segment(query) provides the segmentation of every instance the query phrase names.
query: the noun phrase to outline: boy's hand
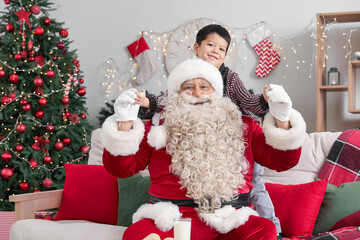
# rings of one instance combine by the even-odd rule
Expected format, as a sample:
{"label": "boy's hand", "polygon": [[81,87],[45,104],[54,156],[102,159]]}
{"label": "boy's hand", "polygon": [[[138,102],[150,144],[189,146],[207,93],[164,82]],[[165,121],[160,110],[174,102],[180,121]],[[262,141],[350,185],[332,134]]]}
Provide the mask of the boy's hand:
{"label": "boy's hand", "polygon": [[150,102],[148,98],[146,97],[145,96],[145,91],[143,88],[140,93],[138,92],[136,92],[137,97],[133,100],[135,101],[134,104],[138,104],[143,107],[148,108],[150,108]]}

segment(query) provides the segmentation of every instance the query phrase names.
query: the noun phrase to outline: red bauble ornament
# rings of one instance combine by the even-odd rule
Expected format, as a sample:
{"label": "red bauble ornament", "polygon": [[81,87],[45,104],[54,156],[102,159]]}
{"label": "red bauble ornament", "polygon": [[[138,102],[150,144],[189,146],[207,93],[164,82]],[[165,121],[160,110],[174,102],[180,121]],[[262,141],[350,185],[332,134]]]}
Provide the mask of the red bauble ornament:
{"label": "red bauble ornament", "polygon": [[65,43],[63,42],[58,42],[57,44],[57,48],[60,50],[64,49],[65,47]]}
{"label": "red bauble ornament", "polygon": [[62,37],[65,38],[68,36],[68,31],[65,29],[61,29],[60,32],[59,32]]}
{"label": "red bauble ornament", "polygon": [[47,76],[50,78],[53,78],[55,76],[55,72],[53,70],[49,69],[47,72]]}
{"label": "red bauble ornament", "polygon": [[52,58],[54,62],[55,61],[57,60],[57,56],[53,56]]}
{"label": "red bauble ornament", "polygon": [[80,122],[80,118],[78,114],[74,113],[72,113],[69,117],[69,118],[71,121],[71,122],[75,124]]}
{"label": "red bauble ornament", "polygon": [[5,105],[6,104],[10,102],[11,100],[11,98],[7,96],[3,96],[3,98],[1,100],[1,104]]}
{"label": "red bauble ornament", "polygon": [[4,77],[6,74],[6,72],[2,69],[0,69],[0,77]]}
{"label": "red bauble ornament", "polygon": [[13,101],[16,97],[16,94],[17,93],[13,92],[9,94],[9,96]]}
{"label": "red bauble ornament", "polygon": [[82,85],[84,83],[84,79],[80,78],[79,81]]}
{"label": "red bauble ornament", "polygon": [[14,57],[15,59],[16,60],[21,60],[22,59],[22,55],[18,53],[17,54],[16,53]]}
{"label": "red bauble ornament", "polygon": [[5,5],[6,4],[10,4],[10,0],[4,0]]}
{"label": "red bauble ornament", "polygon": [[18,77],[19,77],[16,73],[12,73],[14,74],[11,74],[9,79],[10,79],[11,82],[15,84],[19,81]]}
{"label": "red bauble ornament", "polygon": [[8,180],[12,177],[14,173],[12,169],[10,168],[3,168],[1,171],[1,176],[4,180]]}
{"label": "red bauble ornament", "polygon": [[27,44],[28,49],[31,50],[33,46],[33,43],[30,39]]}
{"label": "red bauble ornament", "polygon": [[16,126],[16,130],[20,133],[24,133],[26,130],[26,125],[24,124],[19,124]]}
{"label": "red bauble ornament", "polygon": [[5,151],[1,156],[1,159],[6,162],[10,161],[11,159],[11,153]]}
{"label": "red bauble ornament", "polygon": [[42,183],[45,188],[51,188],[53,184],[52,180],[48,178],[47,178],[43,180]]}
{"label": "red bauble ornament", "polygon": [[80,152],[84,152],[82,153],[86,154],[90,151],[90,147],[89,147],[85,145],[84,145],[80,147]]}
{"label": "red bauble ornament", "polygon": [[53,132],[55,129],[55,127],[53,126],[50,125],[46,126],[46,131],[49,132]]}
{"label": "red bauble ornament", "polygon": [[39,26],[34,29],[34,34],[39,37],[43,35],[45,31],[44,30],[41,26]]}
{"label": "red bauble ornament", "polygon": [[70,145],[71,141],[72,140],[68,137],[64,137],[62,141],[66,147],[67,146]]}
{"label": "red bauble ornament", "polygon": [[43,22],[44,23],[42,24],[47,26],[51,24],[51,22],[50,18],[46,17]]}
{"label": "red bauble ornament", "polygon": [[67,117],[64,115],[63,114],[62,119],[63,121],[67,121]]}
{"label": "red bauble ornament", "polygon": [[34,61],[35,59],[35,57],[31,56],[27,59],[30,61]]}
{"label": "red bauble ornament", "polygon": [[64,97],[62,100],[63,104],[68,104],[70,101],[69,97]]}
{"label": "red bauble ornament", "polygon": [[44,157],[43,160],[44,163],[49,164],[52,162],[52,158],[51,157],[47,155],[47,156]]}
{"label": "red bauble ornament", "polygon": [[86,89],[81,87],[77,90],[77,94],[80,96],[84,96],[86,93]]}
{"label": "red bauble ornament", "polygon": [[68,119],[70,117],[70,113],[69,112],[65,112],[65,115]]}
{"label": "red bauble ornament", "polygon": [[47,103],[47,99],[45,98],[41,98],[39,99],[39,103],[41,106],[45,106]]}
{"label": "red bauble ornament", "polygon": [[80,117],[81,115],[81,118],[86,119],[86,114],[85,113],[81,113]]}
{"label": "red bauble ornament", "polygon": [[42,119],[44,116],[44,111],[40,110],[37,110],[35,114],[36,117],[40,119]]}
{"label": "red bauble ornament", "polygon": [[42,78],[39,76],[38,76],[34,79],[34,83],[37,87],[41,87],[42,86],[44,82]]}
{"label": "red bauble ornament", "polygon": [[15,150],[18,152],[22,152],[24,148],[24,146],[23,145],[19,143],[19,145],[18,143],[15,147]]}
{"label": "red bauble ornament", "polygon": [[21,105],[23,106],[27,104],[29,102],[25,99],[22,99],[20,102]]}
{"label": "red bauble ornament", "polygon": [[37,5],[36,4],[32,6],[31,11],[34,15],[38,15],[41,11],[41,8]]}
{"label": "red bauble ornament", "polygon": [[37,163],[34,159],[30,159],[32,160],[29,160],[30,165],[32,169],[35,169],[38,165],[38,161]]}
{"label": "red bauble ornament", "polygon": [[27,104],[22,107],[24,111],[30,111],[31,109],[31,105],[29,104]]}
{"label": "red bauble ornament", "polygon": [[20,183],[19,187],[20,185],[20,190],[25,191],[27,191],[29,188],[29,184],[27,182],[24,182]]}
{"label": "red bauble ornament", "polygon": [[14,28],[12,24],[11,23],[7,23],[6,28],[7,31],[9,32],[13,32],[14,30]]}
{"label": "red bauble ornament", "polygon": [[56,142],[54,146],[56,150],[60,151],[61,150],[64,148],[64,143],[60,141],[59,141],[57,142]]}

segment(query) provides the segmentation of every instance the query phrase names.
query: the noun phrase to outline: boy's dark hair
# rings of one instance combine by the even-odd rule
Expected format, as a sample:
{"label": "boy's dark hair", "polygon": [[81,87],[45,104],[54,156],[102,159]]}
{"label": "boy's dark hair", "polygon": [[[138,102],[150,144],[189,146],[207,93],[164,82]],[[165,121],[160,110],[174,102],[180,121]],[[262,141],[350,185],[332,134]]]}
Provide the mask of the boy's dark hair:
{"label": "boy's dark hair", "polygon": [[229,32],[223,27],[221,25],[215,24],[205,25],[202,29],[201,28],[198,32],[196,36],[196,43],[198,43],[200,45],[203,40],[205,40],[208,35],[212,33],[216,33],[221,36],[221,37],[227,41],[228,45],[226,49],[226,53],[230,45],[231,39]]}

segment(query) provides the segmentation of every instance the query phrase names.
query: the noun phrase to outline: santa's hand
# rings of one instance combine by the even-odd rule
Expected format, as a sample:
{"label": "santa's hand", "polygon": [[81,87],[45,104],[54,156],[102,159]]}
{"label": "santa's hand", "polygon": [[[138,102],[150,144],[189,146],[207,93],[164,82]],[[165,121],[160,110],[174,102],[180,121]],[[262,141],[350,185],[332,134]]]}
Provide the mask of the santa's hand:
{"label": "santa's hand", "polygon": [[114,104],[114,109],[116,121],[125,121],[136,120],[137,118],[140,105],[136,104],[134,104],[135,100],[134,100],[137,96],[136,94],[137,90],[133,88],[127,90],[120,94],[120,95],[116,100]]}
{"label": "santa's hand", "polygon": [[292,102],[290,98],[282,86],[274,84],[270,84],[268,89],[267,90],[267,91],[269,110],[274,117],[281,121],[287,121],[290,119],[292,106]]}

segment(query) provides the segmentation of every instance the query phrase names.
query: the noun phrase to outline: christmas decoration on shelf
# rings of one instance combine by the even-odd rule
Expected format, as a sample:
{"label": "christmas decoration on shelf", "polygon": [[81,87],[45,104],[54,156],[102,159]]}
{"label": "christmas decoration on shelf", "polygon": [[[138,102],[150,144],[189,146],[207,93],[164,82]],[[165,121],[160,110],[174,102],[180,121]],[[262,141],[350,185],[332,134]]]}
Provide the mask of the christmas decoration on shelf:
{"label": "christmas decoration on shelf", "polygon": [[258,77],[262,78],[268,75],[273,68],[280,62],[280,55],[277,53],[272,44],[269,37],[270,30],[265,28],[265,24],[260,24],[262,25],[248,34],[246,36],[250,44],[256,52],[259,58],[259,62],[256,68],[255,72]]}
{"label": "christmas decoration on shelf", "polygon": [[89,140],[92,127],[86,118],[85,98],[86,92],[78,58],[75,50],[70,50],[69,31],[54,19],[50,19],[48,13],[51,9],[52,3],[47,0],[15,0],[7,1],[4,11],[0,17],[0,27],[4,29],[0,34],[0,157],[0,210],[14,210],[14,205],[8,201],[8,195],[51,190],[63,187],[65,176],[64,167],[65,163],[86,163],[88,158]]}
{"label": "christmas decoration on shelf", "polygon": [[139,73],[137,74],[136,79],[137,84],[141,84],[145,82],[147,80],[155,73],[158,68],[158,67],[154,62],[151,57],[148,45],[146,41],[143,36],[136,41],[127,46],[128,49],[131,55],[137,62],[139,66]]}

